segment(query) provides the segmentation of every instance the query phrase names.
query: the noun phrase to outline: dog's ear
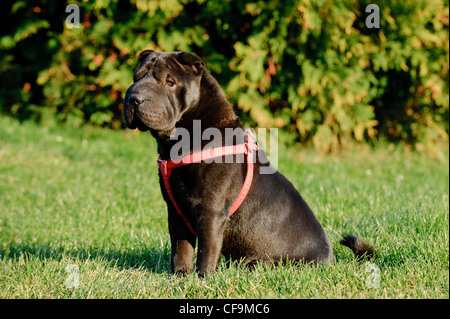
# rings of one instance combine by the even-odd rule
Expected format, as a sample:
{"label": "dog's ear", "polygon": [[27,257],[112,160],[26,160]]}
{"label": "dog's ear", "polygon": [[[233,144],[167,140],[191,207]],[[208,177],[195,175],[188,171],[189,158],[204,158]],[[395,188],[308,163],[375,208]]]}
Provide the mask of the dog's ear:
{"label": "dog's ear", "polygon": [[136,56],[139,61],[142,61],[145,57],[155,51],[147,49],[146,50],[140,51]]}
{"label": "dog's ear", "polygon": [[184,65],[186,65],[192,68],[196,73],[200,74],[203,70],[205,64],[200,58],[193,54],[186,52],[179,52],[176,58],[178,62]]}

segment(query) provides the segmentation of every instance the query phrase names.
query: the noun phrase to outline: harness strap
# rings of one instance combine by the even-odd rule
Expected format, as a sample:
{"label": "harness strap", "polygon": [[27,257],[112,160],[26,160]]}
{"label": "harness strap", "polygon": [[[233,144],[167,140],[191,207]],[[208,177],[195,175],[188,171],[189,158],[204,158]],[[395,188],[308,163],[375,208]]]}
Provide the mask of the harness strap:
{"label": "harness strap", "polygon": [[243,144],[221,147],[190,154],[175,160],[162,160],[159,156],[158,161],[158,165],[162,175],[165,188],[168,195],[171,201],[178,213],[186,224],[190,231],[197,237],[197,234],[195,229],[188,220],[176,202],[170,185],[170,180],[172,169],[182,166],[207,160],[213,158],[231,155],[245,154],[247,158],[247,171],[243,186],[235,201],[231,207],[229,215],[230,218],[240,206],[248,193],[253,179],[254,163],[254,153],[258,148],[255,137],[249,129],[247,129],[247,142]]}

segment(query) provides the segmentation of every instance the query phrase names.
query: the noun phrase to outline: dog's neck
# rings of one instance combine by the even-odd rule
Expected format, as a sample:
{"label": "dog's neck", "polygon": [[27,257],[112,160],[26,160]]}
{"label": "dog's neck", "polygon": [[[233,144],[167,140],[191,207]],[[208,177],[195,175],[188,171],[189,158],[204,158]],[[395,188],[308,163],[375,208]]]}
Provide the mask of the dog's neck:
{"label": "dog's neck", "polygon": [[[200,88],[200,97],[197,106],[185,112],[179,122],[177,122],[176,127],[186,129],[193,137],[193,130],[194,120],[201,120],[201,127],[202,133],[205,129],[214,127],[218,129],[223,133],[226,128],[235,128],[242,127],[239,119],[234,112],[232,106],[229,102],[217,81],[205,70],[202,76]],[[166,157],[166,153],[168,153],[170,149],[177,141],[169,138],[173,130],[163,131],[157,131],[151,130],[152,135],[155,137],[158,143],[158,151],[162,157]]]}
{"label": "dog's neck", "polygon": [[176,126],[185,128],[191,131],[193,124],[193,120],[202,120],[202,129],[205,129],[209,127],[214,127],[219,129],[223,129],[229,127],[235,128],[241,126],[239,119],[234,112],[231,105],[226,98],[224,93],[215,78],[205,70],[202,76],[200,88],[200,97],[197,106],[192,108],[184,113]]}

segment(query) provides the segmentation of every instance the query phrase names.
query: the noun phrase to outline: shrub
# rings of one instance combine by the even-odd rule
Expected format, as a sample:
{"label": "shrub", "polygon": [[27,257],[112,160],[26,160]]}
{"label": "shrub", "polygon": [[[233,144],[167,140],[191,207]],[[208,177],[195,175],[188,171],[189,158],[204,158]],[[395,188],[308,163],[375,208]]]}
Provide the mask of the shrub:
{"label": "shrub", "polygon": [[448,2],[423,0],[376,2],[380,9],[380,28],[367,28],[365,24],[367,2],[353,0],[332,1],[221,1],[187,0],[135,1],[103,0],[76,2],[81,10],[81,28],[67,28],[64,23],[67,16],[64,4],[42,1],[17,1],[1,13],[8,26],[0,38],[0,69],[2,73],[0,92],[0,111],[14,115],[23,119],[33,117],[45,123],[56,120],[78,126],[86,122],[118,128],[123,126],[121,111],[124,92],[131,82],[136,63],[135,54],[145,48],[166,51],[191,51],[202,57],[210,70],[218,79],[240,116],[250,125],[265,127],[282,127],[301,143],[312,142],[315,148],[325,152],[338,150],[353,141],[364,142],[381,135],[395,141],[404,141],[422,149],[448,138],[449,90]]}

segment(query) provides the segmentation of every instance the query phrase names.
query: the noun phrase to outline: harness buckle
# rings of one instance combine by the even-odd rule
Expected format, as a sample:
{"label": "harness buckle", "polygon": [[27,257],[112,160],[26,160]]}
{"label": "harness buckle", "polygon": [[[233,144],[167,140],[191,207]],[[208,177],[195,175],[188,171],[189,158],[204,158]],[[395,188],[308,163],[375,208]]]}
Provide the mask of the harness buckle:
{"label": "harness buckle", "polygon": [[256,137],[250,129],[246,129],[248,135],[247,136],[247,142],[245,143],[246,149],[247,150],[245,153],[246,155],[248,150],[248,152],[253,152],[253,150],[258,150],[258,146]]}
{"label": "harness buckle", "polygon": [[167,174],[168,169],[167,168],[167,162],[168,162],[167,160],[163,160],[160,158],[158,158],[157,161],[159,168],[160,169],[163,176],[166,176]]}

